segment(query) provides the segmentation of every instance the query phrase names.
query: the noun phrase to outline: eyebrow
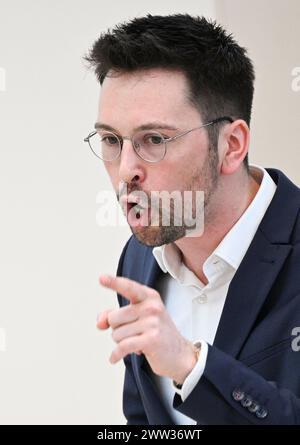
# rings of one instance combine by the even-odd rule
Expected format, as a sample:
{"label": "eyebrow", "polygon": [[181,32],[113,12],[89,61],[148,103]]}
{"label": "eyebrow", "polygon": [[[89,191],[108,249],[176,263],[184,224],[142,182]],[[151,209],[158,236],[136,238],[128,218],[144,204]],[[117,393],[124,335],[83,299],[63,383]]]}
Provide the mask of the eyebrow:
{"label": "eyebrow", "polygon": [[[159,129],[177,130],[179,129],[173,126],[161,122],[155,121],[154,122],[150,122],[139,126],[133,129],[133,132],[140,131],[140,130]],[[114,132],[115,133],[119,134],[119,132],[115,129],[109,125],[100,122],[96,122],[94,126],[96,130],[100,129]]]}

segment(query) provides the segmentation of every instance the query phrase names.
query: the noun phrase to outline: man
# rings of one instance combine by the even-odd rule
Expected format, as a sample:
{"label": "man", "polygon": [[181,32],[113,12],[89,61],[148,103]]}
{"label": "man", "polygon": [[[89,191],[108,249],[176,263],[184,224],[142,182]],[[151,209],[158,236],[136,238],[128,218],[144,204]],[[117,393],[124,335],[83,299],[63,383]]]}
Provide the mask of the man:
{"label": "man", "polygon": [[[300,355],[296,336],[300,321],[300,218],[300,191],[280,170],[248,165],[249,129],[253,94],[254,70],[246,52],[219,26],[200,17],[179,14],[167,16],[148,16],[135,19],[101,35],[86,58],[92,65],[102,86],[96,128],[86,139],[95,154],[102,159],[120,203],[127,214],[132,233],[121,255],[116,277],[100,276],[100,284],[117,291],[120,309],[103,311],[98,320],[99,329],[111,328],[116,347],[110,358],[111,364],[123,359],[126,367],[123,400],[123,408],[128,424],[249,424],[253,425],[300,424]],[[189,203],[193,216],[204,217],[204,227],[191,225],[192,217],[175,225],[175,218],[167,225],[162,224],[162,216],[167,209],[151,202],[151,191],[178,192],[183,197],[185,190],[193,193]],[[203,212],[197,212],[196,191],[204,191]],[[144,202],[133,192],[141,192],[149,198],[150,204]],[[177,214],[172,204],[169,209],[171,216]],[[160,224],[151,224],[156,216]]]}

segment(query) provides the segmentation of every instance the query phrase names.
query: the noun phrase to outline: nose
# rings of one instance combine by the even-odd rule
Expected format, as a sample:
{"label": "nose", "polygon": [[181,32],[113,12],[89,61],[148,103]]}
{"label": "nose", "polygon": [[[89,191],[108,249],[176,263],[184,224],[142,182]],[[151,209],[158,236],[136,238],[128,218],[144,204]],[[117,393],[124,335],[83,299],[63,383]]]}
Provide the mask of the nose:
{"label": "nose", "polygon": [[135,152],[131,141],[127,139],[124,139],[122,148],[120,156],[119,171],[119,177],[120,181],[123,181],[127,183],[136,182],[143,182],[145,178],[145,162]]}

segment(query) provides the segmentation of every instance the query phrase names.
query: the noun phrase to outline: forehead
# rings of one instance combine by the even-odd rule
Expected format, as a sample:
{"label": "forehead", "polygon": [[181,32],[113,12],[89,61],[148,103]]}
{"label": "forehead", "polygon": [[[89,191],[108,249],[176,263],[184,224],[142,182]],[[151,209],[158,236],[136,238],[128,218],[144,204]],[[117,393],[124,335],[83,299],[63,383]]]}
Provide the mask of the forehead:
{"label": "forehead", "polygon": [[155,119],[178,119],[183,114],[195,113],[196,111],[188,101],[187,97],[188,91],[188,85],[184,73],[177,71],[172,71],[161,69],[148,69],[119,75],[112,74],[105,78],[100,92],[99,109],[99,117],[104,121],[111,120],[119,120],[120,116],[127,119],[138,119],[142,120],[145,116]]}

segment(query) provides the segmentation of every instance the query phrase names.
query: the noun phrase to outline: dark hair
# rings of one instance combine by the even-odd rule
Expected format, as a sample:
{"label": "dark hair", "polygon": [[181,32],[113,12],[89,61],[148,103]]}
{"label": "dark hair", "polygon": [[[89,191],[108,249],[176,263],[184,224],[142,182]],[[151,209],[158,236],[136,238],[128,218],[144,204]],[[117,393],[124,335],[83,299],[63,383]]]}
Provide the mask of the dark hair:
{"label": "dark hair", "polygon": [[[110,71],[117,73],[136,71],[141,69],[160,68],[179,70],[185,73],[189,88],[189,100],[198,110],[203,120],[207,122],[222,115],[243,119],[250,126],[251,111],[254,88],[254,68],[245,48],[238,45],[231,35],[215,22],[199,16],[193,17],[187,14],[178,14],[162,16],[148,14],[147,16],[135,18],[130,21],[118,25],[104,33],[96,40],[88,54],[84,58],[92,66],[101,85]],[[211,147],[217,147],[219,129],[219,125],[207,127]],[[248,172],[248,154],[243,161]]]}

